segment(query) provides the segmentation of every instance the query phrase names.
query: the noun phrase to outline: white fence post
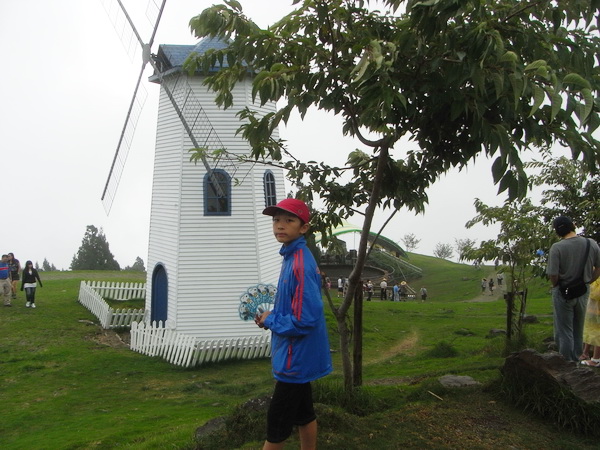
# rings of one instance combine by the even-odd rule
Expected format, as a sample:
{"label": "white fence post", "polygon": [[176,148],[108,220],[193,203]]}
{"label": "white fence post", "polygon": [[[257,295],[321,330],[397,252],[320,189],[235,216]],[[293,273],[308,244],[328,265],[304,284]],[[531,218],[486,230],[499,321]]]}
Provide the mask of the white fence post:
{"label": "white fence post", "polygon": [[97,317],[102,327],[106,329],[124,327],[130,327],[133,322],[143,319],[145,311],[144,309],[114,309],[109,306],[103,297],[119,300],[123,300],[135,298],[145,298],[146,288],[145,283],[114,283],[95,281],[82,281],[80,285],[79,298],[79,302],[88,309]]}
{"label": "white fence post", "polygon": [[78,301],[97,317],[102,328],[111,328],[130,327],[130,349],[146,355],[161,357],[171,363],[185,367],[197,366],[207,362],[217,362],[230,359],[250,359],[270,356],[270,334],[265,333],[259,336],[207,340],[199,341],[196,337],[176,332],[168,323],[159,322],[148,323],[145,309],[112,309],[104,299],[127,300],[146,297],[146,283],[124,283],[93,281],[81,281]]}

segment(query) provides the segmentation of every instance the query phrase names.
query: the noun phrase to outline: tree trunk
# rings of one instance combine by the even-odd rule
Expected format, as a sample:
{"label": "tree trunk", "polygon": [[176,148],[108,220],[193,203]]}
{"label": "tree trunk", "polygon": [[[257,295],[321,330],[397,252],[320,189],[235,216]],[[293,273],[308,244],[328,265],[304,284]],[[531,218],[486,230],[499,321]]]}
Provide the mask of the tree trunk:
{"label": "tree trunk", "polygon": [[355,295],[354,318],[354,333],[353,348],[354,352],[353,363],[353,387],[362,386],[362,365],[363,353],[362,349],[363,339],[363,294],[362,283],[356,287]]}
{"label": "tree trunk", "polygon": [[351,390],[353,385],[352,376],[352,363],[350,357],[350,352],[349,348],[351,332],[346,321],[346,312],[341,311],[341,307],[336,307],[333,301],[329,290],[325,289],[324,291],[329,305],[333,313],[336,320],[337,328],[339,334],[340,350],[342,361],[342,369],[344,376],[344,387],[347,392]]}
{"label": "tree trunk", "polygon": [[[361,364],[357,369],[353,370],[351,361],[349,340],[350,336],[349,326],[346,322],[347,315],[357,290],[366,261],[368,242],[368,238],[373,218],[379,201],[385,166],[388,162],[389,156],[388,151],[388,147],[384,145],[380,149],[376,172],[373,181],[373,186],[367,207],[365,211],[362,231],[358,250],[356,263],[348,279],[349,284],[347,293],[342,303],[338,308],[334,309],[340,335],[340,349],[344,374],[344,385],[347,392],[352,391],[354,387],[359,386],[353,379],[355,370],[362,374],[362,341],[359,343],[361,359]],[[362,337],[362,328],[359,334],[355,329],[353,335],[355,340],[360,333],[360,340]],[[360,375],[360,383],[362,383],[362,375]]]}
{"label": "tree trunk", "polygon": [[340,335],[340,352],[342,360],[342,366],[344,378],[344,387],[346,392],[350,392],[353,388],[354,385],[352,377],[353,376],[352,363],[350,357],[350,331],[347,324],[345,315],[341,317],[336,316],[339,335]]}
{"label": "tree trunk", "polygon": [[514,292],[509,290],[506,294],[507,315],[506,318],[506,336],[507,342],[510,342],[512,338],[513,310],[514,310]]}

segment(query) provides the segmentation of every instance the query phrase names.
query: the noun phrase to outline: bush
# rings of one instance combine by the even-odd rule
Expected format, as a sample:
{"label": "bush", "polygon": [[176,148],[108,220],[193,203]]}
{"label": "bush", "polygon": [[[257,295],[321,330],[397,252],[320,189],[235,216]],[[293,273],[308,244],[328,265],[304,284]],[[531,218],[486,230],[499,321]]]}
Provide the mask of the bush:
{"label": "bush", "polygon": [[426,352],[426,357],[437,358],[449,358],[458,356],[459,352],[451,344],[444,341],[440,341],[431,349]]}

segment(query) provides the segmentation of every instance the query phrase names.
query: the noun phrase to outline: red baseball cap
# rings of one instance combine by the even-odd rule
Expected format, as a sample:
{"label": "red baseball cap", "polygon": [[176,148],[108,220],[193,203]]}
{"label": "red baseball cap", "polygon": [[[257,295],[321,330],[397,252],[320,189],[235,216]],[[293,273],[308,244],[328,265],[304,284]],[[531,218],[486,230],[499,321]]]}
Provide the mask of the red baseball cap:
{"label": "red baseball cap", "polygon": [[282,210],[292,214],[296,216],[301,219],[304,223],[308,223],[310,219],[310,215],[308,207],[303,201],[296,199],[290,198],[286,198],[278,203],[274,206],[269,206],[263,210],[263,214],[266,215],[273,216],[277,214]]}

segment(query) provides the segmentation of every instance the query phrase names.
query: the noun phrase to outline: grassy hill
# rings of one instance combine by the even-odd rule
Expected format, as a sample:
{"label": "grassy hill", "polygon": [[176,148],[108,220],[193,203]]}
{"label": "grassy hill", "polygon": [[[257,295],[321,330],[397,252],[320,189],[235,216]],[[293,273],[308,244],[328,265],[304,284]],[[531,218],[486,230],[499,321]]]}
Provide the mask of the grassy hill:
{"label": "grassy hill", "polygon": [[[41,274],[45,287],[38,289],[36,310],[25,308],[22,293],[12,308],[0,308],[0,442],[1,449],[90,449],[94,448],[195,449],[194,431],[209,419],[233,413],[239,404],[271,393],[273,385],[268,359],[229,362],[185,369],[130,351],[124,342],[126,335],[100,329],[94,316],[76,302],[80,280],[144,281],[144,274],[117,272],[57,272]],[[408,448],[498,449],[503,448],[597,448],[594,442],[514,409],[490,388],[499,377],[502,359],[503,337],[489,337],[490,328],[503,328],[505,317],[504,301],[470,302],[478,296],[481,274],[472,267],[415,254],[409,260],[425,270],[421,281],[430,291],[430,300],[401,303],[373,301],[364,305],[364,382],[362,411],[351,413],[339,406],[341,374],[337,337],[331,313],[327,311],[335,373],[316,384],[315,393],[320,419],[319,449]],[[532,346],[540,346],[541,341],[552,334],[551,304],[545,295],[530,298],[529,312],[540,316],[538,323],[529,325],[527,332]],[[265,418],[261,415],[231,437],[204,448],[260,448]],[[456,391],[443,388],[436,379],[445,374],[471,375],[481,385]],[[289,448],[299,448],[295,437]]]}
{"label": "grassy hill", "polygon": [[481,278],[486,278],[495,273],[494,268],[489,266],[483,266],[477,269],[473,266],[456,263],[442,259],[424,255],[409,253],[409,259],[410,263],[415,265],[423,270],[423,277],[410,283],[412,287],[418,291],[420,287],[424,286],[428,289],[429,298],[441,301],[457,301],[471,299],[478,295],[481,292],[480,283]]}

